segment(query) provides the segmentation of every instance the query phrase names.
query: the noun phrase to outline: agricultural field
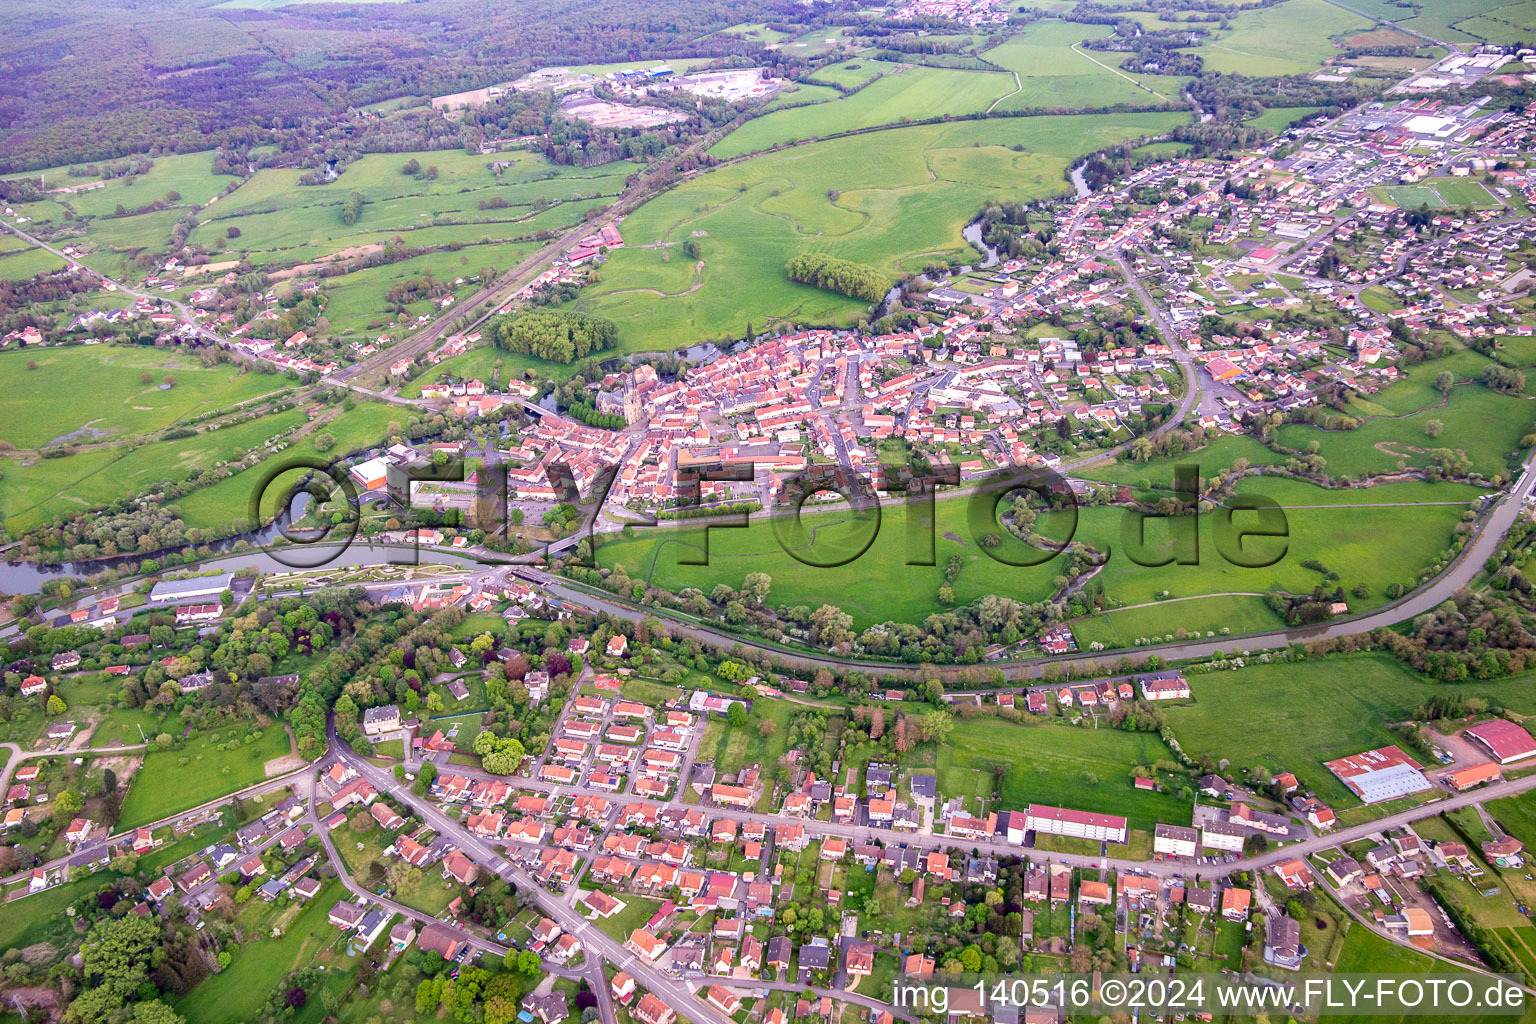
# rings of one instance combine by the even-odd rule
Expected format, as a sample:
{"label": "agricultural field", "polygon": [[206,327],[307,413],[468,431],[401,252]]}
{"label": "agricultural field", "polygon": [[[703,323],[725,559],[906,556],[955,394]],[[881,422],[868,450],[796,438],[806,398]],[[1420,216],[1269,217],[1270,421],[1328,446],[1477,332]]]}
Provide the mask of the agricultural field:
{"label": "agricultural field", "polygon": [[[634,166],[623,161],[591,169],[555,167],[536,154],[511,152],[487,156],[451,150],[420,153],[372,154],[353,162],[336,180],[322,185],[300,186],[298,170],[262,169],[204,214],[188,241],[208,248],[214,260],[247,256],[256,264],[312,259],[360,245],[377,244],[399,235],[407,245],[442,243],[429,235],[425,243],[416,242],[417,232],[450,226],[463,230],[458,241],[473,242],[482,236],[503,240],[530,234],[526,221],[553,207],[567,210],[566,224],[580,220],[583,200],[615,196]],[[354,191],[366,201],[355,224],[342,221],[343,205]],[[423,170],[418,174],[404,174],[401,167],[414,158]],[[504,199],[506,207],[482,210],[479,203]],[[511,162],[498,176],[490,167],[497,160]],[[426,175],[430,167],[438,168],[435,179]],[[231,226],[240,232],[236,238],[228,237]]]}
{"label": "agricultural field", "polygon": [[[65,260],[38,246],[28,247],[23,243],[19,245],[8,245],[0,254],[0,279],[12,281],[20,281],[61,269],[67,264]],[[11,241],[20,242],[12,237]]]}
{"label": "agricultural field", "polygon": [[266,763],[290,754],[290,741],[285,727],[276,724],[259,729],[247,722],[212,729],[183,742],[181,746],[168,750],[154,750],[146,755],[142,766],[134,775],[122,807],[118,827],[124,829],[156,821],[266,779]]}
{"label": "agricultural field", "polygon": [[[680,565],[681,557],[696,557],[703,540],[700,527],[642,531],[633,539],[609,539],[597,551],[601,566],[623,566],[632,577],[674,591],[690,585],[709,591],[717,582],[739,587],[747,571],[765,571],[774,578],[769,604],[835,604],[854,617],[856,629],[890,619],[915,623],[941,609],[936,596],[950,555],[960,555],[963,567],[953,586],[956,603],[968,603],[988,593],[1005,595],[1027,603],[1046,599],[1064,565],[1060,556],[1028,569],[1005,564],[977,545],[976,538],[993,529],[983,508],[974,527],[969,520],[967,500],[937,502],[936,566],[908,565],[905,508],[884,508],[873,540],[858,558],[832,569],[807,565],[784,549],[801,550],[805,541],[791,533],[782,545],[774,531],[791,521],[759,519],[744,530],[712,530],[708,539],[709,565]],[[1199,518],[1199,564],[1150,566],[1132,561],[1157,562],[1173,553],[1168,520],[1147,519],[1144,542],[1131,545],[1136,524],[1133,512],[1113,507],[1083,508],[1079,513],[1074,539],[1111,554],[1108,565],[1095,578],[1113,599],[1130,606],[1151,603],[1163,590],[1178,598],[1233,593],[1260,597],[1276,584],[1292,592],[1308,593],[1323,577],[1300,563],[1318,558],[1339,575],[1345,590],[1364,582],[1372,596],[1351,599],[1351,610],[1360,611],[1384,603],[1387,584],[1411,581],[1447,547],[1464,508],[1456,492],[1445,499],[1453,504],[1334,508],[1333,493],[1310,487],[1320,500],[1295,503],[1286,510],[1288,530],[1283,557],[1269,568],[1245,568],[1229,563],[1217,549],[1212,514]],[[804,531],[817,530],[814,559],[825,562],[833,552],[846,556],[858,553],[870,530],[837,512],[805,513]],[[1217,602],[1191,602],[1177,613],[1180,624],[1189,629],[1238,631]],[[865,584],[874,566],[900,566],[901,586],[871,590]],[[1244,551],[1279,552],[1280,541],[1250,540]],[[1002,530],[1006,552],[1018,545],[1016,560],[1030,552]],[[1385,530],[1399,539],[1387,552],[1378,543]]]}
{"label": "agricultural field", "polygon": [[1256,76],[1293,75],[1315,70],[1338,52],[1332,41],[1335,36],[1350,35],[1372,27],[1367,19],[1323,0],[1287,0],[1282,4],[1236,15],[1232,19],[1232,29],[1195,48],[1203,58],[1205,71]]}
{"label": "agricultural field", "polygon": [[[1065,192],[1064,172],[1075,156],[1117,140],[1158,133],[1185,120],[1186,113],[1138,114],[1024,118],[912,127],[806,145],[710,171],[652,199],[622,223],[626,247],[610,255],[599,284],[585,290],[575,307],[615,319],[619,325],[622,350],[668,349],[693,340],[739,337],[749,322],[759,329],[777,321],[849,323],[865,312],[868,304],[787,280],[784,262],[806,250],[871,264],[891,276],[973,254],[960,231],[988,197],[1025,198]],[[689,239],[697,241],[702,257],[694,264],[677,250]]]}
{"label": "agricultural field", "polygon": [[235,458],[304,423],[304,415],[295,409],[183,439],[153,442],[130,448],[108,447],[53,459],[38,459],[7,463],[0,485],[0,506],[7,529],[17,532],[32,529],[59,513],[109,503],[134,494],[161,480],[188,478]]}
{"label": "agricultural field", "polygon": [[[854,94],[826,102],[783,110],[753,119],[709,150],[716,157],[728,158],[798,140],[826,137],[853,130],[951,115],[979,113],[1015,88],[1011,76],[997,72],[965,71],[863,60],[852,63],[861,71],[872,68],[879,77]],[[835,69],[825,69],[817,78],[832,80]]]}
{"label": "agricultural field", "polygon": [[[0,415],[0,438],[19,448],[38,448],[67,442],[86,443],[100,438],[117,440],[152,431],[276,391],[290,384],[282,377],[252,373],[239,364],[223,364],[208,368],[191,355],[155,348],[92,346],[0,353],[0,374],[8,383],[8,396]],[[59,401],[62,394],[91,395],[89,404]]]}
{"label": "agricultural field", "polygon": [[[1368,653],[1296,663],[1249,664],[1240,670],[1189,675],[1194,702],[1164,708],[1167,720],[1186,755],[1228,759],[1236,771],[1262,766],[1271,772],[1290,771],[1319,798],[1337,808],[1359,805],[1357,800],[1322,764],[1328,760],[1401,741],[1387,725],[1405,720],[1417,707],[1446,688],[1386,655]],[[1502,680],[1474,682],[1456,688],[1458,696],[1492,698],[1522,714],[1536,712],[1536,698],[1529,689],[1531,674]]]}
{"label": "agricultural field", "polygon": [[1536,24],[1536,6],[1528,0],[1516,0],[1503,4],[1496,0],[1436,0],[1432,3],[1421,0],[1361,0],[1350,5],[1366,15],[1394,22],[1405,28],[1451,44],[1490,42],[1516,42],[1528,38]]}
{"label": "agricultural field", "polygon": [[1186,79],[1176,76],[1130,75],[1118,70],[1117,62],[1125,55],[1108,52],[1074,49],[1076,42],[1110,35],[1113,26],[1082,24],[1046,20],[1029,24],[1024,31],[981,53],[982,58],[1020,76],[1019,88],[998,103],[998,110],[1057,110],[1075,108],[1102,109],[1119,105],[1142,107],[1179,103],[1178,96]]}

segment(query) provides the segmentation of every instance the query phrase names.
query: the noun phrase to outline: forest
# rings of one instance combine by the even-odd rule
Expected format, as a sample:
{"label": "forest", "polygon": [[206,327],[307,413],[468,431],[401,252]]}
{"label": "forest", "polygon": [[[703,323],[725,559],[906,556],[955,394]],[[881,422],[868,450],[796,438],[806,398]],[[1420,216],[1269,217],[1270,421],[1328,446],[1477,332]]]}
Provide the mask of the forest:
{"label": "forest", "polygon": [[[584,64],[644,58],[720,57],[757,52],[760,45],[733,35],[711,34],[745,19],[761,21],[793,16],[797,6],[787,0],[703,0],[683,6],[649,0],[624,5],[518,0],[489,6],[464,0],[431,0],[408,4],[302,5],[269,9],[213,8],[190,10],[169,0],[135,3],[119,0],[73,7],[67,18],[48,0],[20,0],[7,4],[6,44],[0,47],[0,173],[110,159],[137,153],[191,152],[215,146],[239,148],[269,140],[272,133],[337,126],[346,134],[369,119],[355,110],[393,97],[438,95],[506,81],[545,63]],[[450,135],[444,146],[461,146],[454,125],[437,119]]]}
{"label": "forest", "polygon": [[494,340],[497,347],[519,354],[531,355],[554,362],[569,364],[594,352],[610,348],[617,342],[618,330],[612,321],[585,313],[566,311],[531,310],[504,317],[495,327]]}

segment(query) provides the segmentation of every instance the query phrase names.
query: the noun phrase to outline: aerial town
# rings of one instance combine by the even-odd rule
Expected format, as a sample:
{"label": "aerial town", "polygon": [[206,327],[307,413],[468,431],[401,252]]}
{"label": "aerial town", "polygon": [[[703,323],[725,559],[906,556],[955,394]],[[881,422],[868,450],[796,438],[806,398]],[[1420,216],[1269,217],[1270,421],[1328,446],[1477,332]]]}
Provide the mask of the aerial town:
{"label": "aerial town", "polygon": [[[191,151],[146,152],[122,173],[26,166],[0,176],[7,253],[46,254],[51,269],[0,283],[0,358],[17,396],[0,418],[0,1024],[211,1024],[216,1021],[729,1024],[1346,1019],[1360,1005],[1317,1002],[1309,982],[1330,977],[1452,978],[1480,987],[1475,1010],[1419,1010],[1438,1019],[1524,1019],[1536,986],[1536,599],[1527,575],[1536,528],[1536,50],[1470,33],[1519,14],[1504,8],[1446,25],[1299,0],[1239,12],[1181,3],[1127,20],[1074,4],[1074,21],[989,0],[913,0],[843,19],[772,7],[690,39],[488,65],[410,96],[360,89],[322,154],[220,142],[231,183],[183,217],[169,198],[76,216]],[[888,275],[821,245],[868,211],[835,187],[797,209],[792,169],[737,183],[742,167],[895,131],[925,133],[920,188],[1005,168],[953,228],[957,249],[921,248]],[[819,105],[893,103],[925,75],[984,75],[1038,88],[972,35],[1029,40],[1041,20],[1075,35],[1050,58],[1084,62],[1163,102],[1042,109],[912,112],[730,152],[729,143]],[[1178,64],[1232,27],[1310,2],[1389,42],[1335,32],[1302,74],[1265,76],[1304,97],[1234,121],[1248,86]],[[746,283],[728,329],[703,330],[723,266],[717,220],[763,216],[817,241],[761,286],[794,310],[754,321]],[[1073,156],[944,133],[1059,117]],[[536,225],[499,264],[459,253],[511,206]],[[161,215],[177,243],[164,252],[103,234],[102,224]],[[1271,993],[1259,1006],[1167,998],[1170,984]],[[352,224],[441,200],[458,204],[364,236]],[[327,245],[272,221],[323,208]],[[663,345],[630,343],[699,294]],[[341,281],[358,275],[389,293],[382,310]],[[318,208],[293,198],[341,183]]]}

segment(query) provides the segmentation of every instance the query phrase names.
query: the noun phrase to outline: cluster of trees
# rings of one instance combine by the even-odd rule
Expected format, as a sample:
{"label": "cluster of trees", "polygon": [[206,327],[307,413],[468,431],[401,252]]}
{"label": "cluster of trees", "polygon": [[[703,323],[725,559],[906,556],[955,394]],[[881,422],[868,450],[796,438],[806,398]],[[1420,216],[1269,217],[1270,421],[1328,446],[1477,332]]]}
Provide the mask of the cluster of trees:
{"label": "cluster of trees", "polygon": [[481,757],[484,769],[492,774],[509,775],[516,773],[525,758],[525,751],[522,743],[515,738],[498,736],[490,731],[483,731],[477,734],[473,742],[473,751]]}
{"label": "cluster of trees", "polygon": [[1013,201],[988,201],[981,211],[981,229],[984,242],[997,251],[1001,258],[1016,258],[1027,255],[1043,255],[1054,234],[1054,221],[1047,215],[1040,216],[1041,225],[1037,231],[1031,231],[1028,224],[1030,204]]}
{"label": "cluster of trees", "polygon": [[529,355],[555,362],[568,364],[596,352],[611,348],[617,343],[618,329],[613,321],[586,313],[561,310],[530,310],[507,315],[496,324],[492,336],[497,347],[516,353]]}
{"label": "cluster of trees", "polygon": [[832,291],[869,302],[879,302],[891,287],[891,281],[877,270],[869,266],[819,253],[804,253],[786,262],[785,271],[791,280]]}

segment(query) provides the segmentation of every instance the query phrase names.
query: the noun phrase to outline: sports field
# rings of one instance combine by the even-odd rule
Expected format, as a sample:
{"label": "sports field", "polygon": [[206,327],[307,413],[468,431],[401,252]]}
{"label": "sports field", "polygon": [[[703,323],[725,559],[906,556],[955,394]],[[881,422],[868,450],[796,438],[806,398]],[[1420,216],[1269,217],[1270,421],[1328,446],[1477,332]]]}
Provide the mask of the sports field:
{"label": "sports field", "polygon": [[[1187,119],[1183,112],[1000,119],[904,128],[803,146],[710,171],[650,200],[622,223],[626,247],[612,254],[598,284],[585,290],[576,307],[613,318],[620,326],[622,348],[636,351],[671,347],[697,340],[740,336],[749,322],[759,329],[775,321],[842,324],[863,314],[867,304],[787,280],[783,264],[801,252],[814,251],[869,264],[892,276],[973,254],[960,231],[988,197],[1022,199],[1065,192],[1064,170],[1076,156],[1120,139],[1158,133]],[[681,245],[692,238],[702,250],[698,266],[681,255]]]}
{"label": "sports field", "polygon": [[1426,206],[1433,210],[1449,208],[1494,208],[1501,204],[1480,181],[1451,178],[1435,178],[1416,184],[1374,190],[1378,195],[1402,209],[1414,210]]}

